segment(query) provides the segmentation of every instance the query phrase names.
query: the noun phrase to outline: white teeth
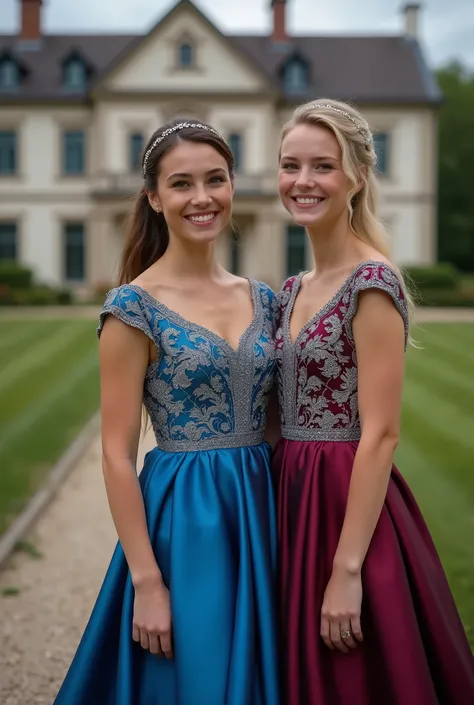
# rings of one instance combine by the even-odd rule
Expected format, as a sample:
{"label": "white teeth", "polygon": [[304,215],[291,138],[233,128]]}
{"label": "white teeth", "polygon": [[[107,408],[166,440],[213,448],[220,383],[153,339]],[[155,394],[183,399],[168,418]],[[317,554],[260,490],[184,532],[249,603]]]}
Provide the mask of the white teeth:
{"label": "white teeth", "polygon": [[189,219],[193,222],[203,223],[204,222],[208,222],[214,219],[215,218],[215,214],[206,214],[208,215],[196,216],[190,216]]}
{"label": "white teeth", "polygon": [[316,204],[322,201],[324,199],[317,197],[319,198],[302,198],[296,197],[296,202],[300,204],[307,205],[312,204]]}

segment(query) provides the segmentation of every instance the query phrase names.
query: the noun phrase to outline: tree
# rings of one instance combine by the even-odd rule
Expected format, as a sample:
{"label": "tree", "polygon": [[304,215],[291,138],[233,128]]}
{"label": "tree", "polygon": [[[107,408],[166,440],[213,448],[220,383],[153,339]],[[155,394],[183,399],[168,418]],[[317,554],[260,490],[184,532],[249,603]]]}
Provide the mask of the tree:
{"label": "tree", "polygon": [[474,271],[474,74],[470,73],[460,64],[455,62],[439,70],[437,74],[438,83],[445,97],[445,101],[440,111],[439,126],[439,235],[438,244],[439,260],[453,263],[462,271]]}

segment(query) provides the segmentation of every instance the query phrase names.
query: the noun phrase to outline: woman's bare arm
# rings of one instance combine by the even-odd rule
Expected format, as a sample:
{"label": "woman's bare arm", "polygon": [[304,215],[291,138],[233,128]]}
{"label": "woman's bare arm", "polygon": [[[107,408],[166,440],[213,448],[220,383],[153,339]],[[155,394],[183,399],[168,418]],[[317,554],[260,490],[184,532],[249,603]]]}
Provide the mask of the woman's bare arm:
{"label": "woman's bare arm", "polygon": [[126,558],[134,585],[138,586],[145,582],[161,580],[161,574],[155,558],[148,534],[143,501],[136,470],[137,453],[140,434],[144,379],[149,360],[149,340],[142,332],[123,323],[110,314],[106,319],[100,341],[100,358],[103,470],[108,498],[112,515]]}

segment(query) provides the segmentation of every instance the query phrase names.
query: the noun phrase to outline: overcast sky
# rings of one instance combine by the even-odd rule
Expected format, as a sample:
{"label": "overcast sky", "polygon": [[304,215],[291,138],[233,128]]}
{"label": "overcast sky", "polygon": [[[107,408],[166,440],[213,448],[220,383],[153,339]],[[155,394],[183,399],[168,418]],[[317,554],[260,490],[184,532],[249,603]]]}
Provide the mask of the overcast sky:
{"label": "overcast sky", "polygon": [[[45,0],[43,6],[45,30],[53,33],[108,32],[143,33],[157,21],[162,14],[175,4],[177,0]],[[405,0],[288,0],[289,27],[296,34],[329,33],[351,34],[356,33],[392,33],[400,31],[403,25],[400,9]],[[423,0],[420,27],[421,38],[429,62],[435,67],[455,57],[474,69],[474,0]],[[221,30],[232,33],[247,32],[256,33],[268,31],[270,24],[270,0],[195,0],[196,3]],[[19,0],[0,0],[0,33],[15,32],[17,27]]]}

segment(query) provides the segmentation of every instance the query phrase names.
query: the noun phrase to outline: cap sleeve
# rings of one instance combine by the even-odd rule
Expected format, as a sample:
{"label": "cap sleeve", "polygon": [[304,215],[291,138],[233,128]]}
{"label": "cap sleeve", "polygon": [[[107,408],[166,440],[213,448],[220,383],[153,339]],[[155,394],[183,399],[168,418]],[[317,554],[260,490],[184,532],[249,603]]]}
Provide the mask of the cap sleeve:
{"label": "cap sleeve", "polygon": [[408,341],[409,323],[408,307],[406,297],[399,277],[395,271],[389,266],[382,262],[366,263],[355,272],[353,280],[345,297],[346,298],[347,310],[345,316],[345,326],[349,339],[354,342],[352,326],[353,320],[358,308],[358,300],[360,292],[372,289],[382,290],[390,296],[396,308],[400,314],[403,320],[405,332],[405,349]]}
{"label": "cap sleeve", "polygon": [[113,289],[107,294],[103,308],[99,316],[99,323],[97,329],[97,336],[100,338],[107,315],[111,314],[127,325],[141,330],[152,342],[156,343],[146,312],[146,308],[140,295],[136,290],[124,284],[123,286]]}

